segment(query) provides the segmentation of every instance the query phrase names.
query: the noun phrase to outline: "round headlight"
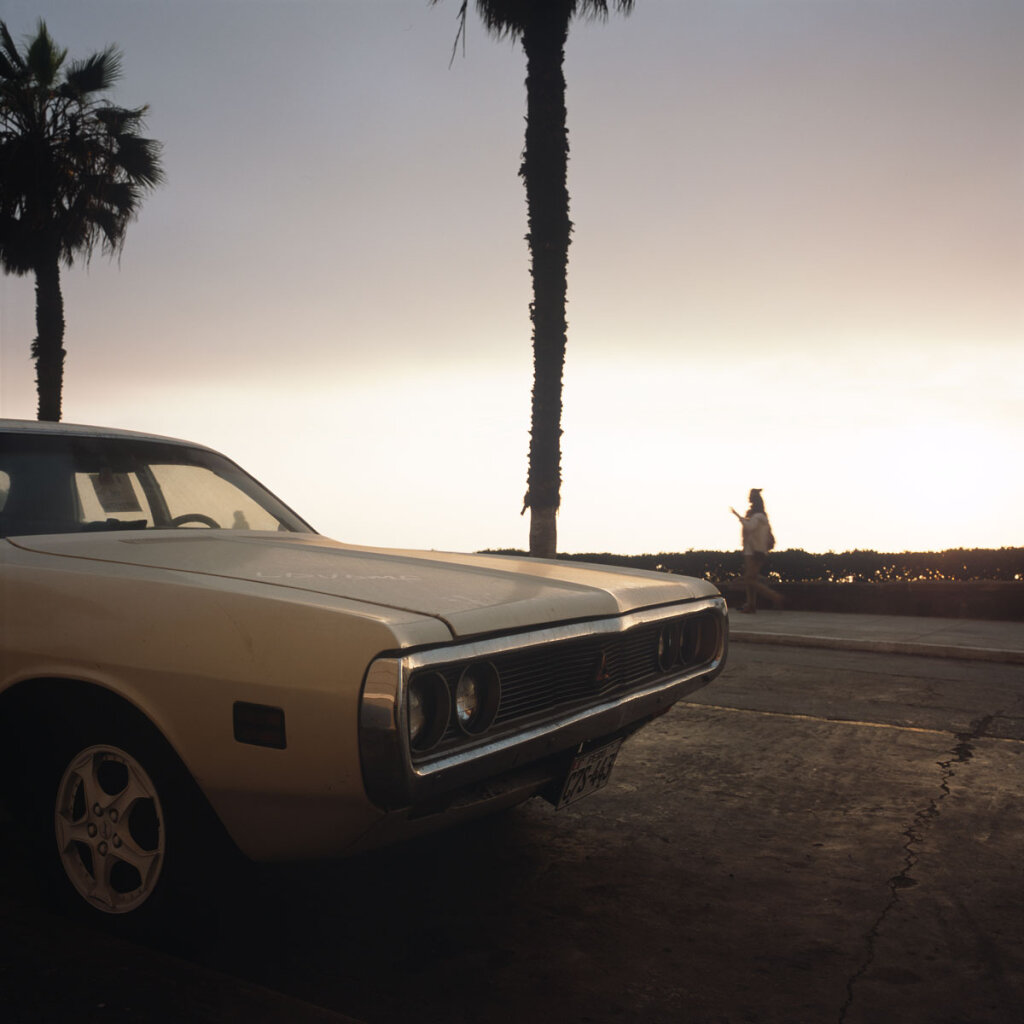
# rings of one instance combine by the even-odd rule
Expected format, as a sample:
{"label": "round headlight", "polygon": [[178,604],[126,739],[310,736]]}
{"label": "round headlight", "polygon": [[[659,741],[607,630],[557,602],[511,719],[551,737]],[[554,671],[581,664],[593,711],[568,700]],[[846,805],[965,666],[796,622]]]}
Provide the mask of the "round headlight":
{"label": "round headlight", "polygon": [[456,718],[461,728],[468,734],[480,734],[492,725],[497,713],[500,700],[500,679],[496,668],[489,662],[474,662],[465,668],[460,676],[455,693],[455,704]]}
{"label": "round headlight", "polygon": [[680,625],[676,623],[669,623],[662,626],[658,633],[657,650],[657,660],[660,671],[668,672],[678,660],[680,648]]}
{"label": "round headlight", "polygon": [[451,707],[451,702],[447,684],[443,676],[436,672],[426,672],[412,677],[409,683],[407,704],[410,745],[414,751],[421,752],[429,750],[439,742],[447,728]]}

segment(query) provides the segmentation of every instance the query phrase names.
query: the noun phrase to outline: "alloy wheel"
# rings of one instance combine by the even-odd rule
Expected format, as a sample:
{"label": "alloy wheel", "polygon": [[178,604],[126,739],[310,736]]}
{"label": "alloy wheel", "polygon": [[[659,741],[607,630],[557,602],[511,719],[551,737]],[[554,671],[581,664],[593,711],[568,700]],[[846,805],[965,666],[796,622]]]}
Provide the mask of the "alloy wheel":
{"label": "alloy wheel", "polygon": [[72,886],[90,906],[106,914],[123,914],[139,909],[157,888],[166,857],[166,840],[163,810],[157,789],[142,765],[132,755],[114,746],[104,745],[85,748],[72,758],[62,776],[58,790],[54,818],[58,852],[63,869]]}

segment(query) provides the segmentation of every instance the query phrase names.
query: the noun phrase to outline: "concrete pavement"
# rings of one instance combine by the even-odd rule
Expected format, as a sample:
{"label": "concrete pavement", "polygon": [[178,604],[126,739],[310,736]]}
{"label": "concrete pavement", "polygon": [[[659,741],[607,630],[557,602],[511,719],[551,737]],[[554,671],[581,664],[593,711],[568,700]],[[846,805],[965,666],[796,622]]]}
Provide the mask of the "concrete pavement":
{"label": "concrete pavement", "polygon": [[764,643],[848,650],[859,650],[1017,664],[1024,664],[1024,623],[1014,622],[864,614],[793,611],[769,609],[748,615],[730,608],[730,641],[735,642]]}

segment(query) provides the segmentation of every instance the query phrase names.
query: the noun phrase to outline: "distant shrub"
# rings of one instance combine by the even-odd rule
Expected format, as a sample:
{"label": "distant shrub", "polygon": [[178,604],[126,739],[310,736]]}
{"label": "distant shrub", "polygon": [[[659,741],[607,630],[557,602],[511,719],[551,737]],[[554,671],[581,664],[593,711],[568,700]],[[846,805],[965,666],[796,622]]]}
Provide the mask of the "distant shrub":
{"label": "distant shrub", "polygon": [[[765,572],[779,582],[881,583],[931,581],[961,582],[982,580],[1012,582],[1024,582],[1024,548],[957,549],[940,552],[881,553],[873,551],[816,554],[797,549],[774,551],[769,555]],[[743,568],[742,555],[738,552],[688,551],[679,553],[620,555],[605,552],[559,555],[560,559],[676,573],[707,579],[716,584],[741,577]],[[495,554],[523,555],[524,551],[504,550],[483,552]]]}

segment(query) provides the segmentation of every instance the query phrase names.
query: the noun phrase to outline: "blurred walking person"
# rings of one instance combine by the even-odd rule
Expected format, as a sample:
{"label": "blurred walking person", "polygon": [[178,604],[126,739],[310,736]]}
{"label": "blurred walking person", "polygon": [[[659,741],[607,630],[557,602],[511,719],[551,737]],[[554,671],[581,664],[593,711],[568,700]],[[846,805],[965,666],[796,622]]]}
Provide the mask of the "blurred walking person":
{"label": "blurred walking person", "polygon": [[741,523],[744,564],[744,575],[743,579],[746,595],[746,604],[739,609],[743,613],[757,613],[757,598],[759,594],[778,607],[782,604],[782,598],[760,580],[760,573],[775,542],[766,512],[760,489],[751,489],[749,493],[749,506],[746,516],[742,516],[733,508],[729,509]]}

